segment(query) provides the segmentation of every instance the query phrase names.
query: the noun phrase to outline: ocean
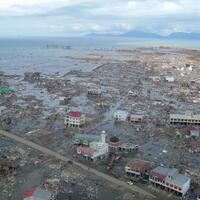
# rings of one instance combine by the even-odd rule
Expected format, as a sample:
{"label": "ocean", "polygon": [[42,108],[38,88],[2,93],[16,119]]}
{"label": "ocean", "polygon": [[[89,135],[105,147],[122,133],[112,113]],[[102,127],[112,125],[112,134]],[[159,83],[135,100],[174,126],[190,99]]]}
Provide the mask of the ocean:
{"label": "ocean", "polygon": [[[73,69],[80,69],[84,71],[90,71],[96,67],[100,63],[92,63],[82,62],[74,60],[68,60],[64,58],[67,56],[74,56],[89,55],[94,53],[98,48],[98,54],[101,50],[105,54],[105,49],[121,49],[119,48],[127,49],[154,47],[158,47],[163,46],[168,47],[181,48],[200,49],[200,41],[192,40],[182,40],[140,39],[136,38],[104,37],[94,37],[72,38],[41,38],[36,38],[0,38],[0,70],[8,74],[22,74],[27,71],[39,71],[45,73],[54,73],[58,72],[62,73],[66,73]],[[108,51],[106,54],[110,53]]]}
{"label": "ocean", "polygon": [[18,47],[23,48],[33,48],[42,47],[48,44],[53,45],[67,45],[78,48],[129,48],[152,47],[157,47],[162,46],[171,47],[184,48],[199,49],[200,47],[200,40],[189,40],[161,39],[146,39],[136,38],[114,37],[92,37],[70,38],[66,38],[62,37],[58,38],[54,37],[50,38],[38,37],[33,38],[29,37],[31,38],[0,38],[0,48],[14,48]]}

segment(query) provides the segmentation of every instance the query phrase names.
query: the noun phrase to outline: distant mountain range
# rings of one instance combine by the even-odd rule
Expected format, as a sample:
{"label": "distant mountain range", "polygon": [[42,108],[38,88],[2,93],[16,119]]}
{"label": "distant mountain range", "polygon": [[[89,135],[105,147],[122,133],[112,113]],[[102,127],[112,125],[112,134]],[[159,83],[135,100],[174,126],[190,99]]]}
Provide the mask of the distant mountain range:
{"label": "distant mountain range", "polygon": [[167,36],[162,36],[158,34],[153,33],[149,33],[140,31],[135,31],[129,31],[125,33],[116,35],[114,34],[109,34],[93,33],[86,36],[99,37],[127,37],[140,38],[144,38],[161,39],[187,39],[200,40],[200,33],[195,33],[177,32],[173,33]]}

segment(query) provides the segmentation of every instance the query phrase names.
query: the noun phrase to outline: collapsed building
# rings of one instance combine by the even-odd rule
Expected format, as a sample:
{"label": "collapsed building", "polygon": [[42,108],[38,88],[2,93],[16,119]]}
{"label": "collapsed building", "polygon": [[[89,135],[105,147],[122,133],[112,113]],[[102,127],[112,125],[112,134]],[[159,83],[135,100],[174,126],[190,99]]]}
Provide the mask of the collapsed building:
{"label": "collapsed building", "polygon": [[101,135],[85,134],[75,134],[73,138],[73,142],[75,145],[79,145],[90,146],[88,145],[92,142],[105,142],[106,136],[106,135],[102,133]]}

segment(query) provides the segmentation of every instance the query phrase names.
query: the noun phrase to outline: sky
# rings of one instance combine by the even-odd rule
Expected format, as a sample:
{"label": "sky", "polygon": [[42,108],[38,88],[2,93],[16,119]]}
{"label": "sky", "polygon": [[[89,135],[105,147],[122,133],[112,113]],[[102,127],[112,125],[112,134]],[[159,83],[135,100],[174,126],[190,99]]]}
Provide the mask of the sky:
{"label": "sky", "polygon": [[115,34],[122,33],[132,30],[136,30],[161,34],[166,35],[175,32],[196,32],[200,33],[200,0],[0,0],[0,36],[82,36],[91,33],[111,33]]}

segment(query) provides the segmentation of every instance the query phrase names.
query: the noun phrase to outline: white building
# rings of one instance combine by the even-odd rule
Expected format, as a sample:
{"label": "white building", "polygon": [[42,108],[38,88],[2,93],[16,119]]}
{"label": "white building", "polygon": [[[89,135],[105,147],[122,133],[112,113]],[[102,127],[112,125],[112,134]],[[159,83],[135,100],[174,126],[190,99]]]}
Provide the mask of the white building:
{"label": "white building", "polygon": [[163,186],[165,188],[171,191],[173,191],[177,193],[177,194],[181,194],[183,196],[186,194],[190,187],[191,180],[192,179],[184,175],[178,173],[178,170],[174,168],[170,168],[160,167],[161,166],[157,167],[151,171],[149,177],[149,181],[157,185]]}
{"label": "white building", "polygon": [[117,111],[113,114],[113,119],[114,117],[115,121],[126,121],[128,116],[128,112],[126,111],[119,110]]}
{"label": "white building", "polygon": [[77,147],[77,154],[81,155],[82,156],[88,160],[95,161],[98,159],[102,159],[102,158],[106,157],[109,151],[108,144],[104,142],[91,142],[89,145],[89,147],[81,146]]}
{"label": "white building", "polygon": [[186,125],[191,124],[196,125],[200,125],[200,115],[196,115],[188,112],[185,114],[170,114],[170,123],[173,124],[182,124]]}
{"label": "white building", "polygon": [[130,97],[137,96],[137,92],[134,92],[130,90],[128,92],[128,96]]}
{"label": "white building", "polygon": [[173,76],[166,76],[165,79],[165,81],[170,82],[174,82],[175,81],[175,77]]}
{"label": "white building", "polygon": [[193,137],[197,138],[200,137],[200,131],[198,130],[190,130],[190,136]]}
{"label": "white building", "polygon": [[66,121],[64,122],[66,126],[67,125],[69,127],[82,127],[85,123],[85,115],[83,113],[79,112],[74,112],[70,111],[72,112],[67,113],[67,115],[64,120]]}
{"label": "white building", "polygon": [[60,96],[59,99],[60,105],[65,105],[70,101],[71,97]]}

